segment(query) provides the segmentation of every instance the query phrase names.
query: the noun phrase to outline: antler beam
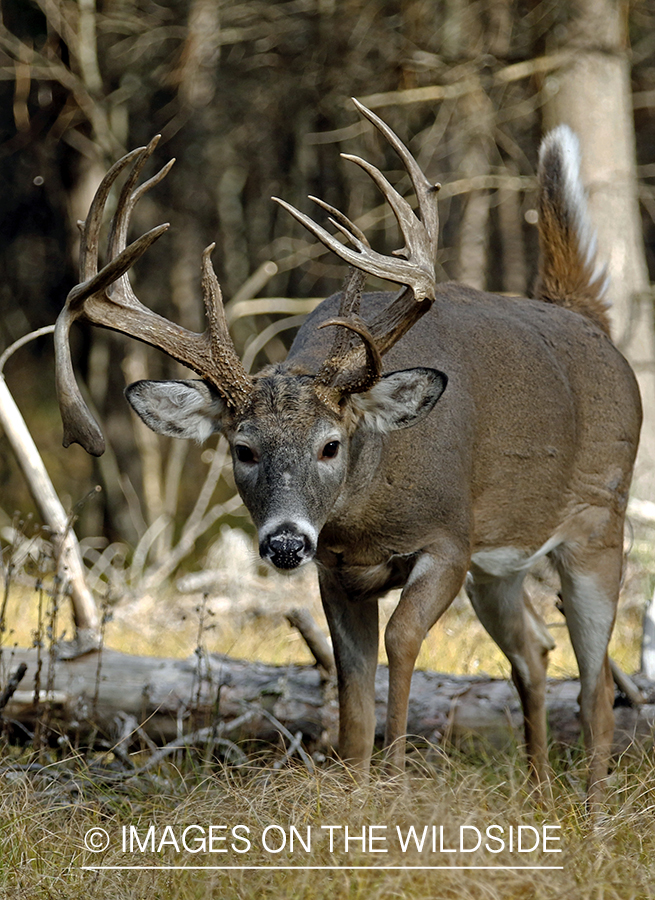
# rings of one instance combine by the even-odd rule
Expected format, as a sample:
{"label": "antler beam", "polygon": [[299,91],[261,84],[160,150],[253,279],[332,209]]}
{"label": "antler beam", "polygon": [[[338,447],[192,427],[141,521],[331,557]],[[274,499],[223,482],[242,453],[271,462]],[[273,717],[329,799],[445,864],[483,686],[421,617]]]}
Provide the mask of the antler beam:
{"label": "antler beam", "polygon": [[[432,184],[423,173],[415,159],[393,131],[375,114],[353,98],[357,110],[376,127],[399,155],[409,175],[417,197],[420,220],[409,205],[377,168],[359,157],[343,154],[343,158],[360,166],[374,181],[390,205],[405,241],[404,247],[388,257],[373,250],[362,231],[344,214],[318,198],[309,197],[329,213],[329,220],[348,242],[344,244],[305,214],[279,198],[272,198],[292,215],[324,244],[357,270],[404,285],[406,289],[366,327],[358,315],[358,301],[355,309],[351,302],[354,282],[352,278],[344,289],[339,317],[324,324],[337,325],[359,335],[365,347],[353,348],[351,338],[337,337],[331,353],[316,380],[322,399],[336,409],[343,394],[365,391],[381,377],[380,357],[398,341],[430,307],[436,295],[435,263],[438,243],[438,216],[436,196],[440,186]],[[357,289],[361,294],[362,282]]]}
{"label": "antler beam", "polygon": [[[235,352],[227,327],[220,288],[210,260],[213,244],[204,251],[202,267],[202,287],[208,327],[203,334],[192,332],[155,313],[139,301],[130,284],[128,270],[168,228],[167,224],[157,226],[126,247],[126,241],[131,215],[141,197],[164,178],[173,164],[173,159],[150,179],[135,189],[141,171],[157,145],[158,136],[147,146],[128,153],[112,167],[99,186],[82,229],[80,257],[80,282],[69,294],[55,327],[56,384],[64,428],[64,447],[76,441],[93,455],[101,455],[104,450],[104,439],[98,425],[82,397],[73,371],[69,343],[71,324],[78,318],[128,335],[156,347],[190,368],[215,387],[229,405],[237,409],[246,401],[252,389],[252,383]],[[132,165],[120,195],[110,230],[107,264],[98,271],[99,242],[104,209],[112,186],[121,173]]]}
{"label": "antler beam", "polygon": [[[406,259],[391,258],[372,250],[359,229],[342,213],[329,219],[355,249],[343,244],[308,216],[279,198],[272,198],[292,215],[323,243],[350,264],[371,274],[412,288],[415,300],[433,300],[436,288],[435,263],[438,234],[438,215],[436,203],[436,194],[440,186],[429,182],[408,150],[396,135],[382,120],[356,100],[352,99],[358,111],[376,127],[398,153],[412,181],[417,197],[421,219],[417,218],[410,206],[377,168],[359,157],[343,154],[343,158],[355,163],[370,175],[391,207],[397,220],[405,241],[405,247],[396,254]],[[334,215],[335,210],[316,198],[309,197]]]}

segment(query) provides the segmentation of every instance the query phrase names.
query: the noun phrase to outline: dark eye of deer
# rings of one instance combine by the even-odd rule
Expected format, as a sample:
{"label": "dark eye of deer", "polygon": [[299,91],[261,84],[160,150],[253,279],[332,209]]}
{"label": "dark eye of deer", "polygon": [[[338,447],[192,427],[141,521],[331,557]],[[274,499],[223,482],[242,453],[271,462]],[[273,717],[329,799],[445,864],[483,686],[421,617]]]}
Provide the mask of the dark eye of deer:
{"label": "dark eye of deer", "polygon": [[245,463],[252,463],[256,462],[255,452],[248,446],[243,444],[237,444],[235,447],[235,453],[238,461]]}
{"label": "dark eye of deer", "polygon": [[330,442],[325,445],[323,449],[321,454],[320,459],[332,459],[336,457],[339,451],[340,442],[335,440]]}

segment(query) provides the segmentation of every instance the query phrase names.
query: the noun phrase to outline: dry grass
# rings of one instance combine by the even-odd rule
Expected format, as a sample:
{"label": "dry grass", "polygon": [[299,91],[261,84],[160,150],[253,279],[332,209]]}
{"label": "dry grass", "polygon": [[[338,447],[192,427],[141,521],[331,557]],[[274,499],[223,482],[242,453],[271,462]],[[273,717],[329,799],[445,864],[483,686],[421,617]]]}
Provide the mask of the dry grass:
{"label": "dry grass", "polygon": [[[292,897],[296,900],[402,898],[490,898],[575,898],[652,898],[655,872],[654,774],[652,764],[620,765],[608,806],[611,813],[592,830],[566,780],[556,782],[553,805],[540,811],[526,795],[523,771],[514,759],[503,756],[486,761],[445,758],[439,767],[413,771],[395,782],[376,782],[364,789],[355,787],[346,774],[336,769],[312,774],[293,766],[276,773],[259,762],[246,769],[193,770],[192,762],[160,772],[161,787],[137,785],[114,793],[80,770],[73,790],[22,777],[4,783],[0,792],[0,880],[3,897],[22,898],[53,897],[153,898],[182,900],[215,897],[221,900]],[[561,838],[549,845],[562,853],[490,851],[483,846],[475,853],[447,853],[431,848],[431,826],[444,828],[444,848],[456,849],[460,826],[501,826],[507,838],[509,826],[552,827],[549,835]],[[226,826],[226,853],[191,852],[183,847],[182,832],[191,825],[208,830],[209,825]],[[134,826],[143,846],[150,826],[154,826],[155,852],[122,846],[122,827]],[[344,827],[354,836],[376,825],[374,848],[389,850],[386,854],[361,851],[361,841],[344,848]],[[396,828],[405,836],[412,825],[420,835],[428,825],[428,840],[421,853],[401,850]],[[91,853],[84,846],[84,835],[92,828],[104,828],[110,842],[105,852]],[[562,866],[556,869],[410,869],[415,866]],[[302,869],[290,872],[279,867],[286,866],[359,866],[364,868],[319,871]],[[153,866],[146,870],[84,870],[82,866]],[[306,843],[310,828],[311,845],[308,853],[297,840],[289,853],[291,825]],[[266,852],[261,842],[266,828],[271,851],[280,846],[285,832],[288,847],[280,853]],[[196,828],[187,832],[187,845],[194,850],[203,832]],[[340,826],[330,853],[328,825]],[[236,834],[249,839],[250,847],[230,834],[234,826],[247,826]],[[188,871],[167,869],[163,866],[222,867]],[[401,870],[375,870],[375,866],[405,867]],[[233,866],[268,867],[236,871]]]}
{"label": "dry grass", "polygon": [[[653,760],[637,753],[618,760],[610,780],[606,811],[593,829],[584,814],[582,762],[575,753],[555,762],[556,775],[552,805],[540,810],[528,793],[523,753],[492,751],[476,759],[433,749],[429,764],[414,756],[410,772],[393,782],[376,780],[363,789],[334,765],[311,774],[294,763],[275,772],[271,749],[251,753],[248,767],[228,768],[187,755],[165,765],[154,775],[117,785],[110,782],[111,757],[79,756],[69,749],[65,760],[60,752],[40,757],[47,769],[28,773],[3,769],[0,781],[0,898],[158,898],[162,900],[295,898],[315,899],[442,898],[621,900],[655,897],[655,776]],[[188,657],[196,647],[278,663],[309,661],[308,651],[283,619],[290,605],[308,605],[318,619],[320,612],[314,574],[310,569],[290,579],[262,571],[247,544],[229,539],[209,552],[223,557],[222,578],[206,594],[146,596],[136,603],[117,605],[105,632],[107,645],[132,652]],[[507,665],[462,598],[458,599],[424,644],[418,664],[428,668],[467,673],[507,674]],[[472,853],[439,853],[439,826],[444,826],[444,847],[456,847],[460,825],[503,828],[558,826],[562,853],[491,852],[483,847]],[[636,668],[645,572],[653,569],[647,551],[630,566],[612,652],[627,671]],[[34,592],[17,586],[10,592],[5,646],[29,644],[39,629]],[[251,847],[241,855],[224,843],[228,853],[191,852],[199,829],[190,830],[190,849],[183,848],[182,834],[187,826],[247,826]],[[554,602],[549,573],[541,571],[531,588],[559,643],[551,670],[554,675],[573,674],[576,668]],[[295,826],[306,841],[308,827],[313,840],[309,853],[296,841],[294,852],[268,853],[261,844],[263,830],[271,826],[271,842]],[[343,828],[358,836],[374,824],[386,854],[363,852],[357,842],[344,852]],[[122,850],[122,827],[135,827],[141,841],[154,825],[156,844],[165,839],[160,851]],[[395,827],[429,830],[424,852],[401,852]],[[84,846],[85,833],[98,826],[109,834],[109,848],[95,855]],[[364,868],[285,871],[281,866],[360,866]],[[153,866],[149,869],[85,870],[95,866]],[[331,853],[326,825],[341,826]],[[464,869],[411,869],[416,866],[468,866]],[[432,825],[437,827],[437,852],[430,847]],[[499,866],[547,866],[562,868],[503,869]],[[383,618],[393,609],[393,598],[383,602]],[[167,869],[163,866],[203,866],[200,870]],[[71,627],[62,613],[57,627]],[[246,871],[227,867],[254,866]]]}

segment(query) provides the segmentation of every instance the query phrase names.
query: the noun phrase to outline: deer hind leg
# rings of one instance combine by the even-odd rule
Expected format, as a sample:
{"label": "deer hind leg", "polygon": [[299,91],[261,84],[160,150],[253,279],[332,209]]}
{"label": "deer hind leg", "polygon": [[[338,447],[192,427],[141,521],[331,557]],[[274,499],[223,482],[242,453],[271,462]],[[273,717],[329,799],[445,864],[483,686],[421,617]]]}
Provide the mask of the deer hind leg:
{"label": "deer hind leg", "polygon": [[510,661],[512,669],[512,677],[522,703],[527,754],[533,781],[542,792],[548,784],[547,732],[545,703],[546,675],[549,652],[555,645],[544,623],[533,607],[523,587],[525,571],[503,576],[491,576],[474,565],[467,579],[467,592],[482,624]]}
{"label": "deer hind leg", "polygon": [[622,546],[618,545],[582,555],[577,547],[575,554],[559,553],[555,561],[560,574],[562,603],[568,629],[580,672],[580,716],[584,742],[588,757],[587,798],[591,809],[602,800],[613,740],[614,724],[613,704],[614,694],[613,684],[607,651],[614,623],[622,574],[623,558]]}

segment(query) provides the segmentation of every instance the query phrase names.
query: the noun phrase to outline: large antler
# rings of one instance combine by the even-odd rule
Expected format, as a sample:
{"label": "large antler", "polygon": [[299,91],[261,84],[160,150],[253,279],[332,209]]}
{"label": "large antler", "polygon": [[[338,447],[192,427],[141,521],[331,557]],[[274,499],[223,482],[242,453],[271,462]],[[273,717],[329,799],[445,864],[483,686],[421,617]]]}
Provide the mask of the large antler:
{"label": "large antler", "polygon": [[[157,314],[140,303],[131,286],[127,271],[168,228],[167,223],[154,228],[126,247],[126,242],[131,214],[137,202],[148,190],[163,179],[173,164],[173,159],[153,177],[135,189],[140,173],[158,142],[157,137],[146,147],[135,150],[120,159],[109,171],[98,188],[82,230],[80,257],[80,282],[68,295],[65,306],[57,320],[55,331],[56,383],[64,430],[64,447],[76,441],[94,456],[104,452],[104,437],[81,395],[73,371],[69,343],[70,325],[78,318],[128,335],[158,348],[190,368],[216,388],[229,405],[237,409],[247,400],[253,385],[235,351],[227,327],[220,289],[210,258],[213,244],[204,251],[202,265],[202,289],[208,327],[202,335],[189,331]],[[111,187],[121,173],[131,164],[131,169],[121,192],[110,230],[108,262],[98,271],[98,254],[103,212]]]}
{"label": "large antler", "polygon": [[[379,379],[381,372],[381,357],[400,339],[431,306],[436,293],[435,261],[438,242],[438,218],[436,194],[440,186],[429,182],[413,156],[391,129],[376,115],[353,98],[357,110],[376,127],[398,153],[409,175],[416,193],[420,219],[415,214],[409,204],[392,186],[377,168],[359,157],[343,154],[344,158],[357,164],[371,176],[391,206],[405,241],[405,246],[389,257],[372,250],[362,231],[341,212],[316,197],[310,198],[330,214],[330,221],[352,246],[342,243],[309,217],[279,198],[273,198],[328,247],[357,269],[359,274],[352,274],[344,289],[338,318],[323,324],[338,325],[358,335],[364,343],[365,361],[361,346],[353,346],[353,340],[342,332],[336,337],[332,350],[316,380],[320,397],[336,409],[341,396],[366,390]],[[363,272],[405,285],[406,289],[367,326],[359,317],[359,297],[363,283]]]}

